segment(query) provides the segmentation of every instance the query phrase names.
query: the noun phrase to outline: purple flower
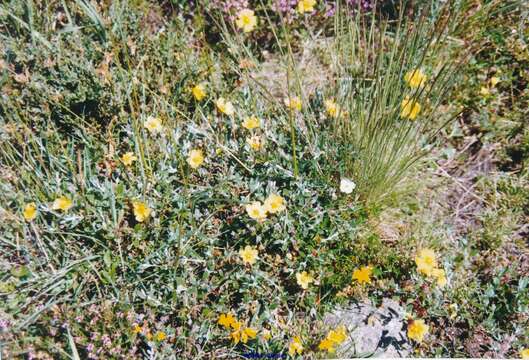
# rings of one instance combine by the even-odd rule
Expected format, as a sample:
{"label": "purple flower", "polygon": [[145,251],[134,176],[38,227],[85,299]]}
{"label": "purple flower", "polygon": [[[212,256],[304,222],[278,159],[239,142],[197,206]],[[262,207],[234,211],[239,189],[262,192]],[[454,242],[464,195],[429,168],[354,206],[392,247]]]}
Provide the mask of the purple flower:
{"label": "purple flower", "polygon": [[104,346],[106,347],[110,347],[111,343],[111,340],[109,336],[105,334],[105,335],[102,336],[101,341],[102,341]]}
{"label": "purple flower", "polygon": [[132,323],[134,319],[134,313],[132,311],[128,311],[126,317],[128,322]]}
{"label": "purple flower", "polygon": [[249,4],[248,0],[212,0],[211,5],[214,9],[220,10],[228,15],[233,15],[239,12],[240,10],[248,8]]}
{"label": "purple flower", "polygon": [[0,319],[0,331],[4,332],[5,330],[6,332],[9,326],[9,322],[8,320]]}
{"label": "purple flower", "polygon": [[[362,11],[370,10],[373,6],[373,0],[345,0],[345,5],[349,8],[350,14],[354,14],[355,11],[359,9]],[[328,1],[326,6],[327,8],[325,15],[329,17],[334,15],[336,11],[336,6],[337,6],[335,1]]]}

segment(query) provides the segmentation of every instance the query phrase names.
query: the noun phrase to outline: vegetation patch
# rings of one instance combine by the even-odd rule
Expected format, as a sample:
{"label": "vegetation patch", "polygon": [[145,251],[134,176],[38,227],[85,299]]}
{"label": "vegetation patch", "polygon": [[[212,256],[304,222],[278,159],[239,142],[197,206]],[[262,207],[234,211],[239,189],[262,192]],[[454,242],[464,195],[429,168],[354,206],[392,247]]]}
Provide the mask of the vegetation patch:
{"label": "vegetation patch", "polygon": [[326,316],[353,305],[382,315],[386,304],[403,311],[391,323],[414,357],[529,357],[529,254],[527,249],[529,210],[527,101],[529,97],[527,5],[520,1],[420,1],[405,3],[358,1],[96,1],[78,0],[69,2],[6,1],[0,9],[0,358],[52,359],[296,357],[314,358],[372,356],[355,350],[362,339],[347,322],[328,324]]}

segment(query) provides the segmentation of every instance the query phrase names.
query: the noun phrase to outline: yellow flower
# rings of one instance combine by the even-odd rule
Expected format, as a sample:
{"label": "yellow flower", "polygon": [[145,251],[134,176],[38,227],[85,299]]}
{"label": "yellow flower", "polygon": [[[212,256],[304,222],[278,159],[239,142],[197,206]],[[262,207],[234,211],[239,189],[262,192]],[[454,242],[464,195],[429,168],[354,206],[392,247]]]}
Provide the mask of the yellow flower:
{"label": "yellow flower", "polygon": [[335,344],[340,344],[345,341],[346,337],[347,337],[346,330],[345,326],[342,325],[340,326],[334,330],[329,331],[328,335],[327,336],[328,339]]}
{"label": "yellow flower", "polygon": [[329,333],[329,338],[337,344],[340,344],[344,342],[347,337],[347,331],[344,325],[340,326],[335,330],[331,330]]}
{"label": "yellow flower", "polygon": [[245,32],[251,32],[255,27],[257,23],[257,18],[255,15],[254,11],[249,9],[244,9],[239,12],[238,17],[235,22],[238,28],[243,30]]}
{"label": "yellow flower", "polygon": [[520,350],[519,354],[522,359],[529,359],[529,349],[527,348]]}
{"label": "yellow flower", "polygon": [[417,267],[417,270],[427,276],[432,276],[434,271],[437,267],[437,262],[436,255],[434,251],[430,249],[422,249],[419,253],[415,258],[415,262]]}
{"label": "yellow flower", "polygon": [[258,252],[256,248],[248,245],[243,249],[240,249],[239,252],[240,257],[242,258],[243,262],[249,264],[249,265],[253,265],[256,261],[258,257]]}
{"label": "yellow flower", "polygon": [[200,101],[204,99],[206,95],[205,86],[202,84],[196,84],[192,89],[192,93],[194,97],[197,101]]}
{"label": "yellow flower", "polygon": [[133,323],[133,330],[132,328],[133,333],[137,334],[141,332],[142,330],[142,329],[139,325],[135,323],[134,325]]}
{"label": "yellow flower", "polygon": [[267,212],[274,214],[274,213],[278,213],[286,209],[284,198],[279,195],[275,194],[270,194],[267,198],[264,203],[264,206]]}
{"label": "yellow flower", "polygon": [[251,218],[259,221],[263,221],[266,217],[266,210],[264,206],[258,201],[253,202],[253,203],[246,205],[246,210],[248,214]]}
{"label": "yellow flower", "polygon": [[63,196],[61,196],[54,201],[52,205],[52,209],[55,210],[61,210],[65,212],[69,210],[73,205],[73,204],[72,200],[67,197]]}
{"label": "yellow flower", "polygon": [[257,334],[257,332],[255,329],[248,327],[242,331],[241,337],[241,341],[244,343],[245,343],[249,340],[247,339],[255,339]]}
{"label": "yellow flower", "polygon": [[488,87],[481,87],[480,92],[481,95],[485,97],[490,95],[490,91]]}
{"label": "yellow flower", "polygon": [[161,341],[165,340],[167,336],[166,336],[165,332],[161,331],[158,331],[155,336],[155,338],[157,341]]}
{"label": "yellow flower", "polygon": [[189,152],[189,154],[187,159],[187,163],[194,169],[197,169],[204,162],[204,158],[202,150],[198,149],[194,149]]}
{"label": "yellow flower", "polygon": [[302,14],[306,12],[310,12],[314,11],[314,7],[316,3],[316,0],[299,0],[297,6],[297,11],[301,14]]}
{"label": "yellow flower", "polygon": [[492,87],[495,87],[500,81],[501,80],[497,77],[493,77],[490,79],[490,83]]}
{"label": "yellow flower", "polygon": [[371,279],[370,277],[372,274],[372,267],[370,266],[365,266],[359,269],[355,269],[352,276],[352,279],[357,281],[360,284],[366,283],[369,284],[371,283]]}
{"label": "yellow flower", "polygon": [[242,322],[236,321],[235,321],[231,323],[231,328],[235,330],[240,330],[242,326]]}
{"label": "yellow flower", "polygon": [[334,344],[330,339],[326,338],[320,342],[318,346],[318,349],[324,351],[326,350],[329,353],[335,353]]}
{"label": "yellow flower", "polygon": [[428,332],[430,327],[425,324],[424,320],[420,319],[421,320],[415,320],[408,326],[408,330],[407,332],[408,338],[409,338],[416,341],[417,342],[422,342],[424,338],[424,337]]}
{"label": "yellow flower", "polygon": [[238,344],[240,342],[241,334],[240,330],[236,330],[231,333],[230,334],[230,338],[231,338],[233,343],[236,344]]}
{"label": "yellow flower", "polygon": [[418,102],[411,100],[408,96],[402,101],[401,106],[401,112],[400,116],[404,118],[409,118],[407,119],[414,120],[419,114],[421,109],[421,105]]}
{"label": "yellow flower", "polygon": [[230,328],[236,321],[234,317],[231,313],[227,313],[225,314],[221,314],[217,322],[218,324],[223,326],[226,328]]}
{"label": "yellow flower", "polygon": [[243,121],[242,126],[245,128],[249,130],[251,130],[260,126],[260,122],[258,118],[254,116],[250,117],[248,117]]}
{"label": "yellow flower", "polygon": [[295,336],[291,341],[289,346],[289,350],[288,351],[290,356],[294,356],[297,352],[298,355],[301,355],[303,348],[301,341],[301,339],[297,336]]}
{"label": "yellow flower", "polygon": [[329,331],[325,339],[321,341],[318,347],[321,350],[325,350],[331,353],[335,352],[335,346],[339,345],[344,342],[347,336],[345,326],[342,325],[334,330]]}
{"label": "yellow flower", "polygon": [[158,133],[162,131],[163,129],[162,122],[160,118],[150,116],[147,119],[144,123],[144,127],[152,133]]}
{"label": "yellow flower", "polygon": [[405,75],[405,81],[408,83],[410,87],[415,88],[423,87],[427,79],[427,77],[419,68],[418,70],[410,71]]}
{"label": "yellow flower", "polygon": [[134,201],[132,202],[133,206],[133,212],[135,216],[135,218],[138,222],[142,222],[146,220],[150,215],[151,214],[151,210],[146,203],[139,201]]}
{"label": "yellow flower", "polygon": [[289,97],[284,99],[284,102],[287,107],[292,110],[296,111],[300,111],[302,107],[302,103],[299,97],[294,96],[296,97]]}
{"label": "yellow flower", "polygon": [[248,339],[255,339],[257,334],[257,331],[252,328],[248,327],[247,328],[243,328],[241,322],[236,322],[232,324],[232,328],[235,330],[230,334],[230,338],[232,339],[233,343],[238,344],[240,341],[244,343],[247,343]]}
{"label": "yellow flower", "polygon": [[255,151],[261,150],[260,149],[262,145],[262,142],[260,137],[256,135],[253,136],[246,139],[246,143]]}
{"label": "yellow flower", "polygon": [[340,107],[336,104],[334,100],[330,99],[326,100],[325,99],[324,105],[327,112],[329,116],[333,117],[337,117],[339,115],[340,111]]}
{"label": "yellow flower", "polygon": [[132,165],[133,162],[137,160],[137,158],[134,154],[133,152],[128,152],[124,154],[123,154],[121,158],[121,160],[124,164],[124,165],[128,166]]}
{"label": "yellow flower", "polygon": [[442,269],[437,269],[437,268],[432,270],[432,276],[436,278],[437,284],[440,287],[444,287],[447,283],[446,275],[444,270]]}
{"label": "yellow flower", "polygon": [[230,116],[234,114],[234,108],[232,103],[228,101],[221,97],[222,98],[217,99],[215,103],[218,110],[222,113],[226,115]]}
{"label": "yellow flower", "polygon": [[296,278],[298,285],[302,287],[303,289],[307,289],[310,283],[314,282],[314,278],[309,274],[305,271],[296,274]]}
{"label": "yellow flower", "polygon": [[37,214],[37,208],[35,203],[32,202],[25,205],[23,212],[24,219],[27,221],[30,221],[36,218]]}

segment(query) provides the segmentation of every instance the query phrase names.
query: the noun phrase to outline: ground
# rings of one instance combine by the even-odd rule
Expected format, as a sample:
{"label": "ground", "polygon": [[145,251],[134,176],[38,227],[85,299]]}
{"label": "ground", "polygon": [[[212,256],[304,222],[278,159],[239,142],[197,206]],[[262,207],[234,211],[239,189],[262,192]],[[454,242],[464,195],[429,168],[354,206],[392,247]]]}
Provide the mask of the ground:
{"label": "ground", "polygon": [[[79,2],[10,2],[0,5],[0,310],[0,353],[7,358],[231,358],[250,352],[312,358],[336,356],[326,348],[361,344],[356,331],[349,329],[343,341],[340,324],[326,320],[339,309],[360,308],[383,314],[388,304],[399,310],[390,325],[413,357],[519,357],[529,345],[529,175],[529,130],[527,118],[529,67],[527,3],[461,0],[447,17],[441,2],[414,2],[402,13],[403,33],[396,24],[399,12],[369,7],[369,0],[343,18],[331,14],[329,2],[316,2],[315,12],[300,13],[297,0],[279,12],[267,2],[206,2]],[[247,33],[235,23],[240,6],[253,8],[259,21]],[[422,105],[417,118],[402,113],[401,102],[408,96]],[[427,78],[415,93],[405,77],[418,67]],[[442,28],[439,42],[428,43],[430,23]],[[301,109],[286,106],[284,99],[296,95]],[[413,331],[422,320],[427,327],[423,338]],[[357,31],[339,33],[341,20]],[[339,185],[346,178],[355,185],[346,189]],[[424,18],[417,14],[431,5]],[[259,121],[249,127],[251,116]]]}

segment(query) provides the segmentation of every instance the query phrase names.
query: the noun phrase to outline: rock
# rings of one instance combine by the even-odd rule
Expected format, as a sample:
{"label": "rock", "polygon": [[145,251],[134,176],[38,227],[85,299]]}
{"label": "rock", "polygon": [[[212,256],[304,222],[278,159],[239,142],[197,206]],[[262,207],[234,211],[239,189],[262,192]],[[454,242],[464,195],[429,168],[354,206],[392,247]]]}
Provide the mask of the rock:
{"label": "rock", "polygon": [[404,315],[405,311],[398,303],[390,299],[384,299],[382,304],[378,309],[367,303],[354,304],[345,309],[338,309],[331,313],[325,316],[324,321],[325,325],[332,328],[342,325],[346,326],[349,335],[347,340],[339,346],[336,352],[337,357],[348,358],[362,357],[369,356],[390,358],[401,357],[407,357],[412,349],[411,344],[407,338]]}

